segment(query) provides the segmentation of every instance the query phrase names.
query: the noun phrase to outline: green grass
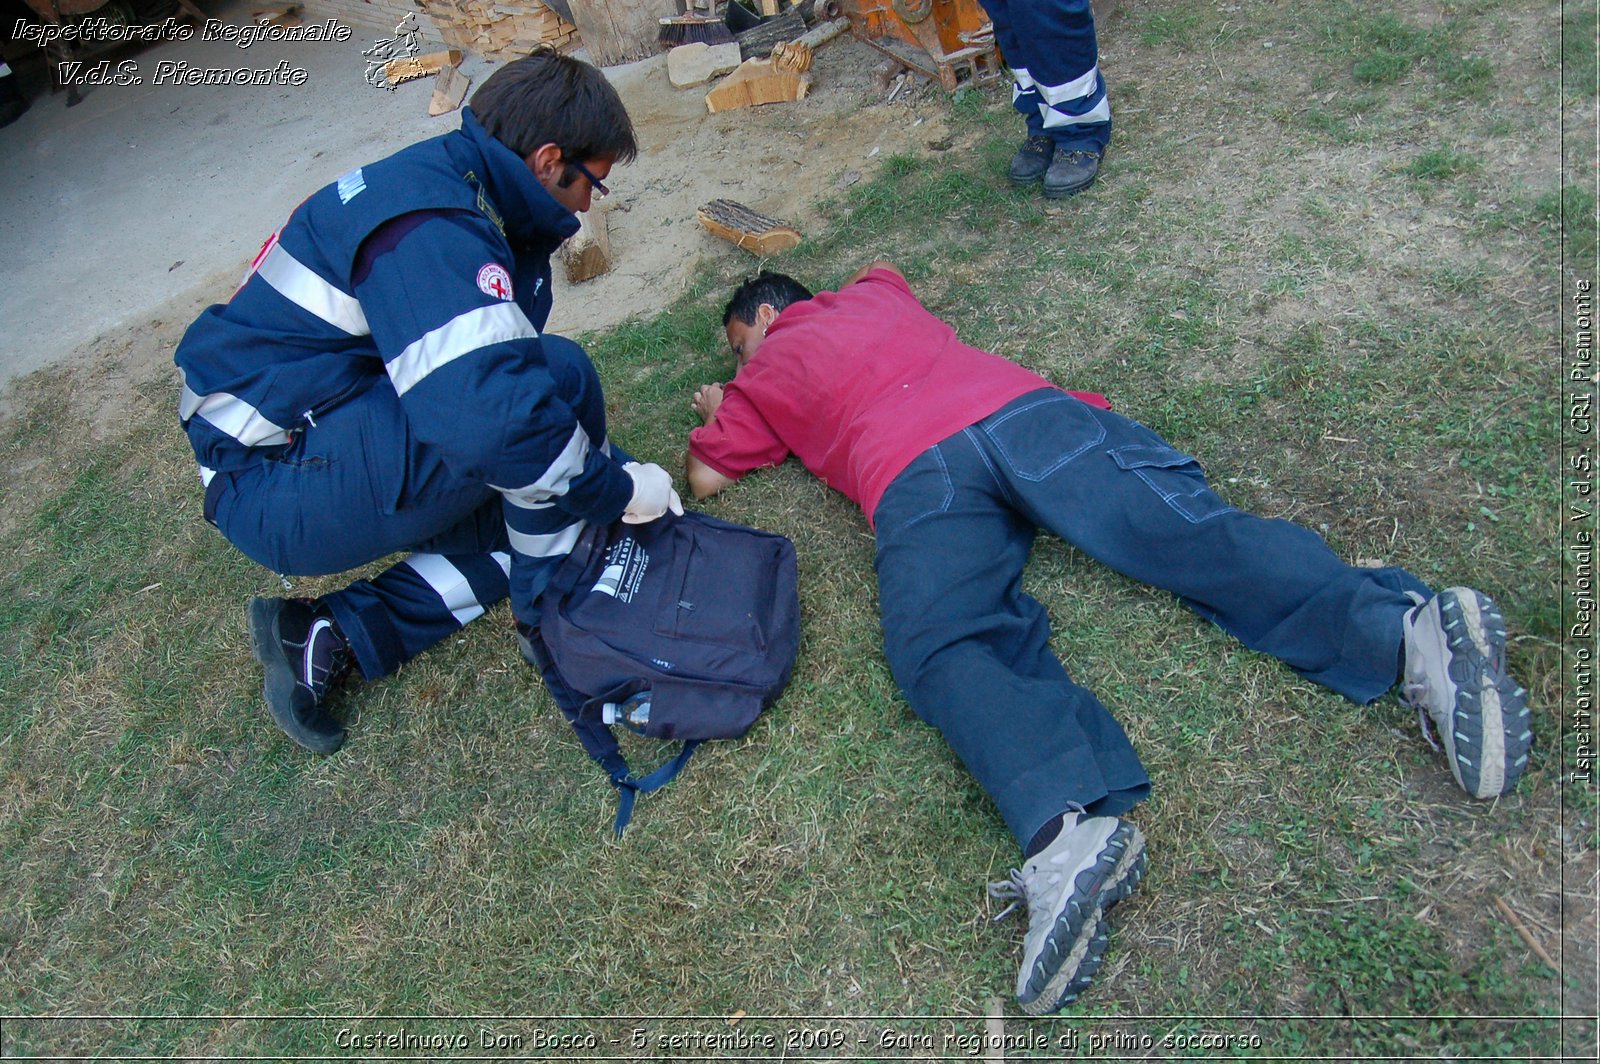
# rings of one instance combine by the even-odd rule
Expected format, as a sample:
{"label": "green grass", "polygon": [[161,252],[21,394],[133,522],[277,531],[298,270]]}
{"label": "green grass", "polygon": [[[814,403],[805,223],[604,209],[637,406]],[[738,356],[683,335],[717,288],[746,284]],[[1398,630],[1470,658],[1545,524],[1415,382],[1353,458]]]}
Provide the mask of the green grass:
{"label": "green grass", "polygon": [[1438,148],[1428,150],[1415,158],[1403,171],[1411,176],[1423,180],[1447,180],[1479,169],[1479,163],[1471,155],[1448,148]]}
{"label": "green grass", "polygon": [[[1119,914],[1111,952],[1095,988],[1058,1020],[1006,1019],[1008,1033],[1043,1040],[1007,1058],[1530,1058],[1593,1048],[1593,945],[1567,937],[1568,986],[1536,961],[1495,905],[1501,897],[1552,951],[1561,932],[1559,882],[1584,883],[1597,837],[1592,792],[1564,785],[1559,695],[1566,678],[1557,570],[1560,405],[1551,380],[1550,277],[1594,248],[1592,193],[1552,172],[1490,164],[1509,150],[1555,159],[1557,115],[1526,111],[1559,80],[1525,11],[1559,21],[1557,5],[1302,3],[1238,14],[1211,7],[1127,10],[1103,27],[1108,69],[1119,129],[1104,177],[1088,195],[1056,204],[1002,178],[1018,133],[1005,91],[964,91],[946,106],[956,150],[896,157],[828,204],[805,244],[773,265],[821,287],[840,283],[871,253],[900,262],[924,301],[964,336],[1069,386],[1096,390],[1203,461],[1217,488],[1238,505],[1316,528],[1345,556],[1490,590],[1511,620],[1510,668],[1530,690],[1540,742],[1520,789],[1495,804],[1466,801],[1394,698],[1357,707],[1234,643],[1172,601],[1041,538],[1024,583],[1050,610],[1060,657],[1121,719],[1156,783],[1137,817],[1150,842],[1150,874]],[[642,800],[625,840],[610,838],[613,795],[515,652],[504,607],[382,682],[349,692],[352,741],[331,759],[301,755],[266,722],[243,630],[243,601],[283,589],[200,521],[192,461],[171,423],[172,383],[162,374],[128,391],[129,416],[87,440],[74,407],[87,379],[69,368],[19,381],[0,432],[0,476],[7,485],[0,574],[0,1011],[5,1055],[378,1056],[377,1034],[501,1039],[494,1051],[579,1059],[559,1038],[599,1036],[594,1056],[683,1060],[692,1032],[753,1039],[712,1058],[899,1060],[968,1048],[991,998],[1009,1000],[1022,929],[983,894],[1017,859],[993,808],[949,750],[900,700],[879,649],[870,535],[855,508],[792,464],[752,476],[706,504],[708,512],[789,534],[800,556],[804,635],[792,687],[742,741],[708,745],[670,789]],[[694,386],[730,372],[718,325],[723,294],[755,263],[723,257],[656,317],[584,338],[605,380],[614,438],[634,454],[677,466]],[[1197,93],[1180,77],[1200,56],[1250,91]],[[1567,75],[1585,59],[1568,15]],[[296,580],[294,594],[317,594],[343,581]],[[637,766],[663,752],[628,737]]]}
{"label": "green grass", "polygon": [[1600,32],[1600,14],[1588,5],[1564,5],[1561,29],[1561,63],[1564,75],[1564,84],[1567,91],[1582,96],[1594,96],[1597,90],[1596,67],[1597,32]]}

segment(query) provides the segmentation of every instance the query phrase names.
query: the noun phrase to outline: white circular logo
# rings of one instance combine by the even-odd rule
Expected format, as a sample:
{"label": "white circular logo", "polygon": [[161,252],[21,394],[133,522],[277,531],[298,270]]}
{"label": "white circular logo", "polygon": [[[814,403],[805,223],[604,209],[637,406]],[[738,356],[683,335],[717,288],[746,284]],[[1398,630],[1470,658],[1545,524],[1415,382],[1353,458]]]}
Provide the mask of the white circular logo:
{"label": "white circular logo", "polygon": [[477,285],[481,291],[496,298],[509,301],[513,298],[511,277],[508,271],[498,263],[489,263],[480,268],[477,275]]}

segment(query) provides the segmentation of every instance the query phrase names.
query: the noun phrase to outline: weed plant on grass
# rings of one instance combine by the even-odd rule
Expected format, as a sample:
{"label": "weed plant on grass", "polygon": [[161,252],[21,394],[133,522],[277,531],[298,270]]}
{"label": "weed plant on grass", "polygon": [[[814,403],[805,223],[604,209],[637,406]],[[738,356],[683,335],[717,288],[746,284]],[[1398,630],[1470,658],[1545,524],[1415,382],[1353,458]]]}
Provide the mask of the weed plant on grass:
{"label": "weed plant on grass", "polygon": [[[816,237],[774,265],[818,286],[836,285],[871,257],[898,261],[927,305],[964,335],[1067,386],[1097,390],[1201,460],[1235,504],[1314,527],[1347,556],[1485,588],[1507,609],[1511,669],[1529,688],[1540,744],[1518,791],[1492,804],[1467,801],[1394,698],[1356,707],[1235,644],[1172,601],[1041,539],[1025,583],[1053,615],[1056,651],[1125,724],[1156,784],[1137,816],[1150,841],[1149,877],[1120,911],[1112,951],[1094,987],[1065,1017],[1007,1028],[1178,1043],[1210,1034],[1260,1038],[1259,1057],[1526,1059],[1594,1048],[1593,928],[1566,924],[1592,903],[1593,795],[1563,792],[1558,760],[1557,451],[1550,300],[1564,234],[1593,243],[1592,205],[1544,169],[1488,161],[1556,156],[1555,118],[1528,103],[1560,78],[1544,36],[1562,17],[1556,3],[1124,5],[1102,30],[1119,129],[1104,177],[1087,196],[1052,204],[1003,182],[1019,128],[1001,90],[956,96],[951,150],[897,158],[832,204]],[[613,796],[514,649],[504,608],[344,704],[353,741],[325,760],[296,751],[266,721],[243,627],[244,600],[283,589],[204,526],[188,450],[171,423],[169,381],[135,391],[126,426],[88,441],[69,415],[79,380],[67,369],[22,382],[0,448],[10,498],[0,540],[0,1014],[146,1014],[153,1019],[8,1023],[5,1053],[325,1056],[352,1015],[405,1015],[417,1035],[460,1029],[430,1014],[602,1016],[617,1019],[484,1022],[500,1036],[616,1036],[642,1060],[690,1056],[667,1045],[695,1023],[625,1017],[749,1013],[747,1033],[793,1028],[766,1015],[830,1017],[860,1060],[909,1056],[873,1048],[886,1026],[930,1043],[978,1029],[989,998],[1009,999],[1022,932],[982,894],[1017,858],[993,810],[937,736],[917,722],[896,692],[879,650],[871,538],[859,513],[792,464],[754,476],[705,505],[711,513],[788,534],[799,549],[804,637],[791,689],[742,741],[708,746],[673,787],[643,802],[624,841],[609,837]],[[585,339],[606,384],[614,438],[635,455],[679,467],[693,387],[731,372],[720,334],[721,298],[755,263],[722,258],[660,316]],[[1497,897],[1566,965],[1547,971],[1503,920]],[[182,1020],[192,1014],[324,1016],[297,1020]],[[665,752],[629,739],[640,768]],[[297,595],[340,586],[332,579],[295,581]]]}

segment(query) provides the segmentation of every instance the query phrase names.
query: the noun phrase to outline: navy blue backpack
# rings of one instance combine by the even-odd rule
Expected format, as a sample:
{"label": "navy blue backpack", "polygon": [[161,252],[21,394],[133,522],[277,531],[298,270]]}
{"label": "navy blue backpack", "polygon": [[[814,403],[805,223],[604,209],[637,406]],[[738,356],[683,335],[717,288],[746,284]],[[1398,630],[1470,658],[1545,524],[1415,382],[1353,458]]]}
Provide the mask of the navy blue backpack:
{"label": "navy blue backpack", "polygon": [[[639,525],[588,526],[539,599],[540,628],[519,630],[524,655],[539,668],[549,690],[589,754],[605,769],[621,798],[614,829],[620,837],[631,816],[635,795],[659,789],[677,775],[702,740],[741,737],[787,685],[798,648],[799,614],[796,556],[788,538],[691,512]],[[682,750],[670,761],[642,778],[634,777],[611,730],[609,717],[651,738],[683,741]]]}

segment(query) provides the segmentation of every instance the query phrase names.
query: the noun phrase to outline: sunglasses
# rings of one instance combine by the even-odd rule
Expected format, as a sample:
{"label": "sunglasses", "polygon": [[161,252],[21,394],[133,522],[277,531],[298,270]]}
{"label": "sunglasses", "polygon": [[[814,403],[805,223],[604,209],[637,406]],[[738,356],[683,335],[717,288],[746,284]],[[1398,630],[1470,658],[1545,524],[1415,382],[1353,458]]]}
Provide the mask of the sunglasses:
{"label": "sunglasses", "polygon": [[574,168],[585,177],[592,187],[594,198],[603,199],[610,194],[608,187],[600,180],[582,163],[575,160],[569,160],[568,165]]}

